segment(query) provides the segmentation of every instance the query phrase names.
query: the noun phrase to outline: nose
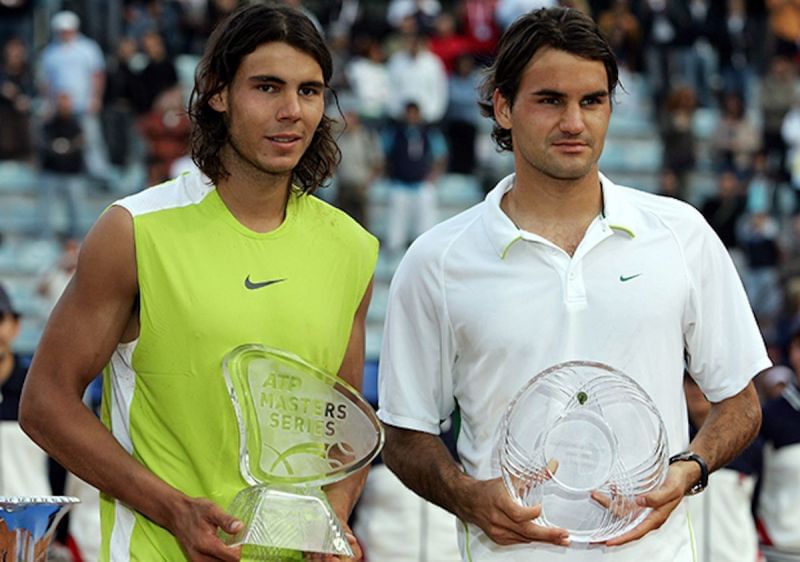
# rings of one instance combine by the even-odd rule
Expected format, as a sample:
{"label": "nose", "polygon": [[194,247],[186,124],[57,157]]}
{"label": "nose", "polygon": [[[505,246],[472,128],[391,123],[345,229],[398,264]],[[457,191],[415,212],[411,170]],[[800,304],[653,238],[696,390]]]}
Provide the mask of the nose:
{"label": "nose", "polygon": [[295,121],[300,119],[300,105],[298,93],[289,91],[286,94],[281,101],[281,104],[278,110],[277,118],[280,120],[286,120]]}
{"label": "nose", "polygon": [[566,105],[563,112],[560,123],[560,130],[565,133],[572,135],[580,134],[584,129],[584,125],[582,109],[579,103],[572,103]]}

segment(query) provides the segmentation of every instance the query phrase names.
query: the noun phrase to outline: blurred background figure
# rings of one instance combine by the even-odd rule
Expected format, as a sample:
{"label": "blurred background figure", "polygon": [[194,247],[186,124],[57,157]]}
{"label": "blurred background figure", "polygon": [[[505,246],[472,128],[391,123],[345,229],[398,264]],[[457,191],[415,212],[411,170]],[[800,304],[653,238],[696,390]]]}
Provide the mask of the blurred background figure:
{"label": "blurred background figure", "polygon": [[63,238],[61,242],[61,254],[56,262],[43,273],[37,283],[36,292],[41,297],[45,313],[48,317],[76,270],[80,244],[80,240],[73,238]]}
{"label": "blurred background figure", "polygon": [[344,127],[337,140],[342,154],[342,160],[336,172],[336,182],[337,188],[336,205],[347,213],[364,227],[369,229],[368,202],[370,188],[383,172],[384,156],[379,135],[362,124],[355,99],[342,98],[341,106],[345,120],[342,126]]}
{"label": "blurred background figure", "polygon": [[757,512],[763,543],[788,551],[800,551],[800,457],[800,374],[800,331],[796,330],[791,337],[789,348],[789,360],[795,375],[780,395],[765,404],[761,432],[765,443],[762,478]]}
{"label": "blurred background figure", "polygon": [[65,201],[67,222],[60,233],[73,238],[80,238],[84,234],[81,224],[81,219],[85,205],[87,190],[85,178],[81,175],[84,171],[84,157],[85,139],[81,124],[74,112],[71,98],[65,91],[57,96],[55,114],[46,121],[42,128],[40,159],[42,174],[42,193],[40,202],[43,219],[42,233],[45,238],[53,238],[58,228],[55,215],[58,200]]}
{"label": "blurred background figure", "polygon": [[448,79],[448,93],[449,101],[443,125],[449,148],[450,154],[448,162],[448,171],[457,174],[471,175],[475,172],[477,165],[476,145],[478,130],[482,120],[477,103],[477,92],[480,76],[476,69],[472,54],[464,53],[455,58],[453,72]]}
{"label": "blurred background figure", "polygon": [[103,182],[110,181],[111,171],[99,116],[101,111],[105,86],[105,62],[103,54],[98,44],[79,32],[80,20],[77,15],[69,11],[62,11],[53,16],[50,24],[55,38],[44,50],[40,56],[39,82],[43,94],[53,112],[58,106],[59,95],[66,94],[71,101],[73,111],[78,120],[85,136],[85,158],[88,173],[94,178]]}
{"label": "blurred background figure", "polygon": [[395,257],[404,251],[411,240],[438,222],[438,210],[436,196],[436,183],[445,169],[447,157],[447,148],[443,137],[438,129],[426,123],[417,102],[410,101],[405,104],[404,118],[385,129],[383,142],[388,178],[390,182],[390,214],[388,219],[386,245],[388,251]]}
{"label": "blurred background figure", "polygon": [[427,38],[418,31],[409,31],[403,35],[401,49],[390,57],[388,64],[388,70],[391,88],[390,105],[391,117],[403,120],[407,101],[414,101],[426,123],[436,124],[444,117],[448,100],[447,75],[442,61],[428,49]]}
{"label": "blurred background figure", "polygon": [[33,77],[28,60],[28,54],[23,42],[18,38],[11,38],[3,45],[2,56],[0,63],[0,160],[29,161],[32,156],[31,128],[32,102],[35,93]]}
{"label": "blurred background figure", "polygon": [[675,176],[676,184],[673,196],[682,199],[686,200],[688,196],[688,177],[695,168],[697,157],[697,144],[693,127],[693,120],[697,105],[695,91],[690,86],[678,86],[670,94],[662,111],[660,111],[659,126],[662,145],[662,166],[672,171]]}
{"label": "blurred background figure", "polygon": [[188,153],[191,128],[191,124],[184,108],[181,90],[177,86],[159,93],[151,110],[144,114],[138,122],[138,128],[144,139],[147,147],[147,154],[146,158],[148,173],[147,179],[148,185],[155,185],[163,182],[171,178],[171,170],[174,163]]}
{"label": "blurred background figure", "polygon": [[18,423],[19,402],[24,380],[30,364],[30,358],[19,355],[14,352],[13,344],[19,333],[20,327],[20,313],[14,308],[7,290],[0,283],[0,496],[50,495],[51,490],[48,478],[48,456],[23,433]]}

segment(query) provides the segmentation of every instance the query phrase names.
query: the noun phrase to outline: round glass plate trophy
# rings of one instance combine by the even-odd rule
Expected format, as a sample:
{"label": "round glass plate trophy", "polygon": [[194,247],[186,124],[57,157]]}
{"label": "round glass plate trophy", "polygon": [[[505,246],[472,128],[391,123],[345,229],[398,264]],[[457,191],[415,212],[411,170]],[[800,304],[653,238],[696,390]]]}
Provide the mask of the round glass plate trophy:
{"label": "round glass plate trophy", "polygon": [[642,521],[650,510],[635,504],[636,497],[654,490],[665,479],[668,462],[668,447],[665,427],[652,400],[634,380],[619,371],[600,363],[574,361],[553,366],[538,374],[512,400],[503,418],[499,457],[502,475],[507,490],[518,503],[527,506],[542,505],[541,515],[533,522],[542,526],[563,528],[569,531],[571,540],[578,542],[603,542],[627,532]]}
{"label": "round glass plate trophy", "polygon": [[47,558],[47,554],[55,529],[62,518],[72,506],[80,502],[79,498],[63,496],[24,496],[6,497],[0,496],[0,560],[4,562],[44,562]]}
{"label": "round glass plate trophy", "polygon": [[244,529],[234,536],[221,535],[227,544],[246,546],[248,557],[259,559],[284,559],[285,550],[353,556],[352,550],[336,517],[321,487],[343,479],[370,463],[379,452],[384,442],[383,429],[373,409],[354,388],[341,379],[319,369],[290,353],[257,345],[245,345],[233,350],[223,359],[223,371],[240,429],[240,472],[250,485],[235,497],[227,512],[244,522]]}

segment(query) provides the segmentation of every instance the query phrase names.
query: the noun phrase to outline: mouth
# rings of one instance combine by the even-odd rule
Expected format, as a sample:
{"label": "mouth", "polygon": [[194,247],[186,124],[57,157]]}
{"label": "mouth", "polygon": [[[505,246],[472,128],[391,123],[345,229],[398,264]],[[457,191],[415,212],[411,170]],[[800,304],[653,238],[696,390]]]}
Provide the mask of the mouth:
{"label": "mouth", "polygon": [[589,148],[589,145],[587,143],[579,141],[562,141],[553,143],[553,146],[558,150],[562,152],[571,153],[578,153],[583,151]]}
{"label": "mouth", "polygon": [[272,143],[288,147],[292,146],[302,140],[302,136],[294,134],[281,134],[275,135],[266,136],[266,139]]}

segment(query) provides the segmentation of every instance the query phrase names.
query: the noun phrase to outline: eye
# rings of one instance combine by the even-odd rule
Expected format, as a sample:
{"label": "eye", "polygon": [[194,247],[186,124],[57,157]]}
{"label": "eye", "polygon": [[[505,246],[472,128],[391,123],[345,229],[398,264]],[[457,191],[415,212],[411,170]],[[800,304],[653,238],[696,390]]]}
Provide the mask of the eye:
{"label": "eye", "polygon": [[539,102],[542,104],[549,105],[557,105],[561,103],[560,99],[556,97],[542,97],[544,98],[540,98]]}
{"label": "eye", "polygon": [[321,94],[321,89],[316,87],[302,87],[299,91],[300,95],[307,97],[312,97]]}
{"label": "eye", "polygon": [[582,100],[582,105],[586,106],[593,105],[600,105],[604,103],[604,98],[603,98],[599,96],[593,96],[595,97],[584,98],[586,99]]}
{"label": "eye", "polygon": [[277,87],[273,84],[261,84],[257,86],[257,90],[267,93],[273,93],[277,91]]}

